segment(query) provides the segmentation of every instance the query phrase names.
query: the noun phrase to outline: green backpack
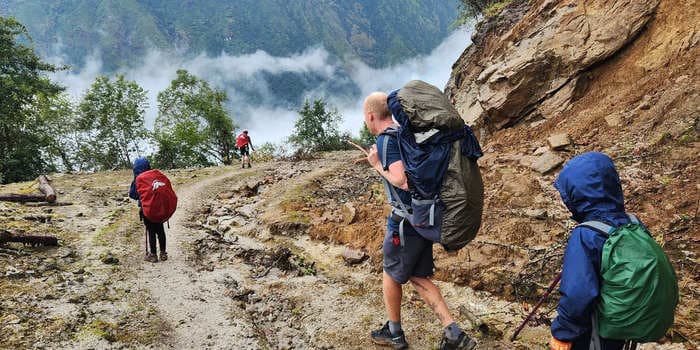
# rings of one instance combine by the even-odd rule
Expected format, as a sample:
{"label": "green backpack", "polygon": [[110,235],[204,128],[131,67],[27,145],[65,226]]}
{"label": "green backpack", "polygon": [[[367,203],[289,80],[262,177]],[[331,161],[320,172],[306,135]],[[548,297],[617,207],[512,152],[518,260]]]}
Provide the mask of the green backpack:
{"label": "green backpack", "polygon": [[600,298],[597,308],[597,320],[599,335],[604,338],[644,342],[655,341],[664,336],[668,328],[673,324],[675,308],[678,302],[678,290],[676,274],[663,250],[651,236],[646,228],[634,215],[628,214],[631,223],[615,227],[596,221],[585,222],[580,225],[594,229],[607,237],[602,250]]}

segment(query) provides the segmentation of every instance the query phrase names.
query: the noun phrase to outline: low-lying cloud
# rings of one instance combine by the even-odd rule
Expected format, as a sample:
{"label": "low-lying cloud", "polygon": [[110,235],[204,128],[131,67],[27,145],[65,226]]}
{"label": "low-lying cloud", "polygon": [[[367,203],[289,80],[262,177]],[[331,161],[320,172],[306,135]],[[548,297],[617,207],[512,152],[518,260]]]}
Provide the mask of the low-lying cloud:
{"label": "low-lying cloud", "polygon": [[[228,107],[237,125],[250,131],[254,144],[282,141],[291,134],[299,106],[280,104],[276,92],[282,87],[270,86],[270,82],[262,77],[289,73],[312,77],[319,82],[294,93],[309,99],[323,97],[333,106],[337,108],[343,117],[342,129],[356,135],[362,126],[361,104],[364,96],[373,91],[389,91],[399,88],[411,79],[421,79],[442,88],[449,78],[452,64],[470,43],[470,33],[466,30],[456,30],[428,55],[410,58],[399,64],[384,68],[372,68],[358,60],[345,65],[321,47],[311,47],[298,54],[287,57],[272,56],[263,51],[238,56],[222,55],[211,57],[202,54],[193,58],[181,58],[174,54],[155,50],[146,55],[139,66],[118,72],[133,80],[147,91],[149,106],[146,113],[146,126],[152,129],[157,113],[157,94],[167,88],[179,69],[184,69],[208,82],[213,86],[226,90],[230,100]],[[53,78],[66,87],[68,92],[75,100],[79,100],[97,76],[103,72],[101,61],[97,53],[87,58],[82,69],[57,72]],[[355,85],[354,93],[337,93],[335,86]],[[54,58],[53,62],[60,63],[62,59]]]}

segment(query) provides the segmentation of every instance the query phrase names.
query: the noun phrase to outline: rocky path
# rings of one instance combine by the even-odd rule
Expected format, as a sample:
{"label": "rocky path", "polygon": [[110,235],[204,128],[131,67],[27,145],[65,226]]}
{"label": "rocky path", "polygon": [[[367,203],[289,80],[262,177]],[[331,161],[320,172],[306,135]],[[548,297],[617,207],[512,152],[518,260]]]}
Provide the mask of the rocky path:
{"label": "rocky path", "polygon": [[223,298],[224,288],[222,284],[217,282],[222,276],[221,270],[215,273],[195,270],[186,260],[185,245],[190,242],[191,230],[186,224],[191,214],[201,203],[201,198],[211,186],[215,186],[227,179],[235,176],[241,172],[234,172],[203,180],[178,191],[180,206],[170,222],[170,227],[167,231],[167,245],[169,253],[169,260],[155,264],[144,262],[143,269],[138,275],[137,284],[146,288],[150,293],[155,306],[172,326],[174,330],[168,345],[178,349],[195,349],[214,348],[218,349],[237,348],[261,348],[254,336],[254,327],[247,319],[234,317],[235,313],[229,300]]}

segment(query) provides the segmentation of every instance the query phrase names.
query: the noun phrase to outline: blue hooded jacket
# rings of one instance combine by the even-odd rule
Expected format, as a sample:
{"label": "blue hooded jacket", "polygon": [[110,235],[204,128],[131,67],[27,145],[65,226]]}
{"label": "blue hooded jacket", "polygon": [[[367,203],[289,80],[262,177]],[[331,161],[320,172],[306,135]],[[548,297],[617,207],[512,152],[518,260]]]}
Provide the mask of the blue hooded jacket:
{"label": "blue hooded jacket", "polygon": [[139,206],[141,206],[140,198],[138,193],[136,189],[135,181],[136,177],[142,173],[151,169],[148,159],[144,157],[140,157],[135,160],[133,166],[134,179],[131,183],[129,193],[129,197],[138,201]]}
{"label": "blue hooded jacket", "polygon": [[[592,229],[577,226],[572,232],[565,251],[560,289],[561,296],[557,310],[558,314],[551,326],[552,336],[562,341],[574,341],[575,344],[586,343],[590,337],[592,316],[599,296],[600,270],[602,251],[606,238]],[[575,157],[566,164],[553,185],[559,192],[564,203],[571,213],[574,220],[579,223],[594,220],[601,221],[615,227],[628,223],[629,220],[625,213],[623,193],[618,174],[612,161],[607,155],[596,152],[588,152]]]}

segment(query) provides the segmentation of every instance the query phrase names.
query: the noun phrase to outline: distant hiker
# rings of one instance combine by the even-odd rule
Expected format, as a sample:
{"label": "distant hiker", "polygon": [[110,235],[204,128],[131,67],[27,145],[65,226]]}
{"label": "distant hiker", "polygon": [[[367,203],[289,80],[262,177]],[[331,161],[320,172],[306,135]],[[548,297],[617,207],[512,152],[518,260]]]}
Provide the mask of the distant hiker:
{"label": "distant hiker", "polygon": [[251,165],[250,160],[249,147],[254,151],[251,140],[246,129],[242,133],[237,136],[236,143],[237,147],[240,151],[242,163],[242,168],[246,168],[246,164],[250,169]]}
{"label": "distant hiker", "polygon": [[[459,326],[451,315],[438,287],[430,280],[434,272],[434,267],[432,246],[434,242],[421,236],[410,223],[402,223],[402,218],[395,213],[402,209],[394,202],[394,209],[387,220],[387,228],[383,244],[383,294],[388,320],[381,329],[371,331],[371,338],[374,343],[400,349],[409,348],[401,324],[401,311],[402,285],[410,281],[422,297],[437,315],[445,330],[439,349],[473,349],[477,344]],[[365,124],[373,135],[378,136],[377,143],[370,149],[367,159],[370,164],[386,181],[391,188],[392,193],[397,193],[401,202],[410,203],[411,197],[404,164],[401,159],[397,137],[384,132],[397,126],[392,119],[392,115],[387,105],[387,94],[380,92],[376,92],[369,95],[364,101],[363,110]],[[381,160],[376,145],[386,145],[382,151]]]}
{"label": "distant hiker", "polygon": [[134,179],[131,184],[129,193],[129,197],[138,201],[140,220],[144,222],[146,233],[146,255],[144,260],[151,262],[158,262],[158,257],[156,254],[156,236],[158,241],[160,249],[160,260],[165,262],[168,258],[166,250],[166,241],[164,227],[163,223],[169,219],[175,211],[177,204],[177,198],[167,177],[157,170],[151,170],[149,161],[143,157],[135,160],[133,167]]}
{"label": "distant hiker", "polygon": [[590,152],[575,157],[566,164],[554,184],[574,220],[579,223],[571,233],[564,256],[560,290],[561,296],[557,310],[558,314],[551,326],[551,349],[558,350],[580,349],[615,350],[634,347],[633,341],[647,342],[660,339],[673,322],[674,311],[678,301],[678,291],[676,277],[667,257],[642,223],[633,215],[625,213],[623,193],[618,174],[612,161],[606,154]]}

